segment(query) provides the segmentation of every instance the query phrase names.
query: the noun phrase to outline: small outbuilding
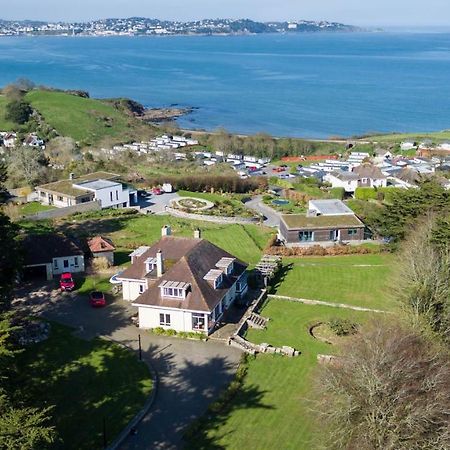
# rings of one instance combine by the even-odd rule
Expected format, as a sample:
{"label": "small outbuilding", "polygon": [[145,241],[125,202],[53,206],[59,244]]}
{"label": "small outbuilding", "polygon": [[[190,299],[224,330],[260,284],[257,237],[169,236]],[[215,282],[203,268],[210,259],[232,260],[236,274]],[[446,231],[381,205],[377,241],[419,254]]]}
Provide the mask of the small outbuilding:
{"label": "small outbuilding", "polygon": [[114,245],[110,239],[101,236],[97,236],[88,240],[88,246],[91,253],[94,258],[105,258],[109,264],[114,265],[114,252],[116,249]]}

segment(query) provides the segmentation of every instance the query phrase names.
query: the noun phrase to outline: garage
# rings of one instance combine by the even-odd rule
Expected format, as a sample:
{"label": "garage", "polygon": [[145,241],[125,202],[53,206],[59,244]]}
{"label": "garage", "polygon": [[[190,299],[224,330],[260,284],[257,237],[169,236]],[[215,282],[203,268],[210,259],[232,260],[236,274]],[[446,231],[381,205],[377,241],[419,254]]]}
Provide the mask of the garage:
{"label": "garage", "polygon": [[23,281],[42,280],[48,280],[52,278],[51,269],[51,264],[40,264],[38,265],[33,265],[25,266],[23,270]]}

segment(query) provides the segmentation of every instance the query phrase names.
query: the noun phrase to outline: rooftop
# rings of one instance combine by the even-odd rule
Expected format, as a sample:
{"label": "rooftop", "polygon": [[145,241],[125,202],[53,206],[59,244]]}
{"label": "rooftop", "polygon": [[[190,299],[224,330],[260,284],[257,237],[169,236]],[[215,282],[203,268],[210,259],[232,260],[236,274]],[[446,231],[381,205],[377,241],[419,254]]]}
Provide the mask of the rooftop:
{"label": "rooftop", "polygon": [[58,194],[62,194],[66,195],[70,197],[77,197],[92,193],[88,190],[84,190],[81,188],[75,186],[88,181],[103,180],[118,180],[119,175],[107,172],[100,171],[85,175],[72,179],[67,179],[45,184],[37,187],[37,189],[48,191]]}
{"label": "rooftop", "polygon": [[336,215],[326,216],[322,215],[318,216],[308,217],[304,215],[296,214],[291,215],[282,215],[281,218],[289,229],[314,229],[335,227],[344,228],[362,227],[365,225],[354,215]]}
{"label": "rooftop", "polygon": [[116,186],[121,183],[110,181],[111,180],[98,179],[98,180],[79,182],[74,183],[74,186],[79,186],[77,187],[89,190],[98,190],[106,188],[108,188]]}
{"label": "rooftop", "polygon": [[324,216],[349,215],[354,215],[354,212],[345,204],[341,200],[335,199],[326,199],[322,200],[309,200],[309,209],[314,210]]}

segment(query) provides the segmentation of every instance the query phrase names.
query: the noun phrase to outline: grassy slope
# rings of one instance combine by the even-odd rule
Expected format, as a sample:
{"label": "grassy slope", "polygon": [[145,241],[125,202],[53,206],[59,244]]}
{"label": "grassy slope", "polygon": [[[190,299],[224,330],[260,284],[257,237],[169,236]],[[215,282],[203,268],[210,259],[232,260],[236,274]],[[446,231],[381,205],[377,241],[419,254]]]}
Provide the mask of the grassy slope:
{"label": "grassy slope", "polygon": [[24,395],[33,398],[37,406],[56,405],[51,413],[56,429],[61,440],[53,448],[85,450],[103,447],[102,422],[105,417],[109,443],[118,434],[143,405],[151,390],[152,383],[146,366],[138,361],[132,353],[118,346],[99,339],[85,341],[72,336],[69,329],[52,323],[52,333],[47,341],[34,345],[18,356],[21,379]]}
{"label": "grassy slope", "polygon": [[444,130],[439,132],[421,133],[399,133],[383,135],[369,136],[367,140],[378,142],[392,143],[397,143],[401,142],[405,140],[413,140],[420,141],[426,139],[430,139],[437,142],[450,139],[450,130]]}
{"label": "grassy slope", "polygon": [[35,90],[27,94],[26,98],[43,117],[45,121],[61,135],[71,137],[76,140],[94,144],[105,138],[117,139],[138,138],[137,134],[146,130],[150,133],[152,128],[116,109],[112,106],[95,99],[88,99],[60,92],[43,91]]}
{"label": "grassy slope", "polygon": [[6,120],[5,116],[6,108],[5,110],[6,105],[8,102],[6,98],[4,96],[0,95],[0,131],[8,131],[15,130],[18,126],[12,122]]}
{"label": "grassy slope", "polygon": [[319,258],[284,259],[284,267],[288,269],[282,273],[281,279],[277,280],[273,293],[287,296],[340,303],[344,303],[371,308],[391,309],[394,307],[387,298],[385,289],[393,258],[391,255],[363,255],[359,256],[351,256]]}
{"label": "grassy slope", "polygon": [[201,227],[203,237],[245,261],[251,264],[256,264],[260,258],[263,249],[272,233],[270,229],[253,225],[221,225],[197,221],[177,219],[172,217],[156,215],[152,216],[136,215],[122,217],[118,216],[100,220],[96,217],[81,219],[79,215],[71,217],[69,223],[64,220],[58,222],[60,229],[82,237],[100,234],[110,237],[118,248],[131,250],[141,245],[151,245],[161,237],[161,227],[167,224],[171,226],[173,236],[192,236],[195,229]]}
{"label": "grassy slope", "polygon": [[[220,448],[232,450],[248,447],[263,450],[277,449],[308,450],[312,448],[311,441],[315,432],[321,427],[313,421],[308,400],[317,361],[317,353],[330,354],[335,353],[336,349],[313,338],[309,333],[310,326],[321,321],[326,321],[334,317],[347,318],[362,324],[374,315],[370,313],[364,313],[322,306],[312,306],[283,301],[270,300],[261,313],[270,319],[267,330],[249,330],[247,336],[250,341],[258,343],[267,342],[275,346],[289,345],[298,349],[303,353],[297,358],[290,358],[268,355],[260,355],[249,363],[249,368],[243,391],[233,403],[248,406],[235,409],[220,426],[208,429],[207,436]],[[242,399],[249,391],[254,393],[252,398]],[[190,443],[189,448],[194,448],[196,443]]]}

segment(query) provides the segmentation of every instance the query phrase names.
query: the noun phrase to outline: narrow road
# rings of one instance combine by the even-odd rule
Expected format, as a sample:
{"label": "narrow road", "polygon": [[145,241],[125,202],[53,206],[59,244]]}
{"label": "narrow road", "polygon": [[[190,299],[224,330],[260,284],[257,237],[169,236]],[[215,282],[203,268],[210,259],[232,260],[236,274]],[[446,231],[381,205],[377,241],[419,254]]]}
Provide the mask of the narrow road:
{"label": "narrow road", "polygon": [[265,217],[264,224],[269,227],[278,227],[280,222],[280,214],[276,211],[263,203],[261,194],[253,198],[249,201],[243,204],[248,208],[261,214]]}

